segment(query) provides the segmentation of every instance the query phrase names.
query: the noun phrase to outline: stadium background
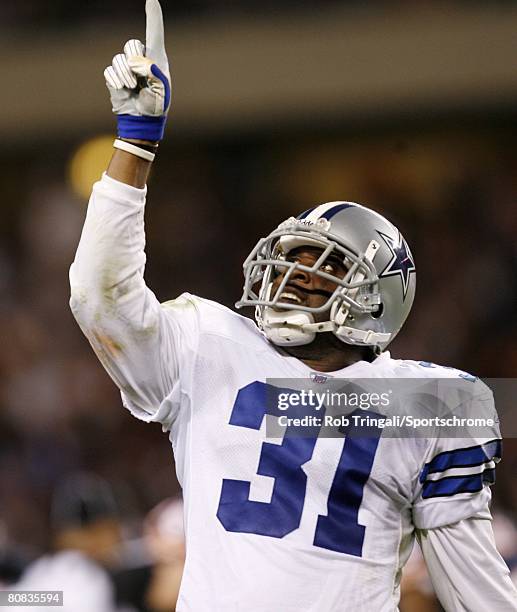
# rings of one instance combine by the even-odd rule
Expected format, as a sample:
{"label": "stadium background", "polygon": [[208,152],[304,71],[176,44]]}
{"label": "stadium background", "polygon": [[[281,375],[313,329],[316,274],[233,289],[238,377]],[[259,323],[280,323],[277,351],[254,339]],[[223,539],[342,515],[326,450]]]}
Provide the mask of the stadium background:
{"label": "stadium background", "polygon": [[[241,295],[241,263],[257,239],[283,219],[318,202],[340,199],[360,201],[387,215],[402,229],[415,255],[418,274],[417,299],[405,329],[391,347],[394,355],[451,365],[485,377],[514,377],[517,369],[517,123],[517,4],[509,1],[296,1],[163,1],[173,80],[173,102],[167,133],[154,168],[147,211],[147,281],[162,301],[187,291],[231,305]],[[53,545],[50,505],[55,489],[70,475],[87,469],[108,481],[118,503],[123,539],[140,536],[143,516],[162,499],[178,494],[168,440],[157,427],[136,422],[122,409],[117,392],[83,338],[68,309],[68,271],[79,237],[90,187],[108,160],[114,124],[101,72],[128,37],[143,37],[143,0],[75,2],[34,0],[0,5],[0,48],[4,73],[1,97],[0,237],[0,550],[3,557],[35,558]],[[495,510],[504,521],[508,563],[515,563],[517,444],[507,439],[495,489]],[[404,610],[413,610],[409,594]]]}

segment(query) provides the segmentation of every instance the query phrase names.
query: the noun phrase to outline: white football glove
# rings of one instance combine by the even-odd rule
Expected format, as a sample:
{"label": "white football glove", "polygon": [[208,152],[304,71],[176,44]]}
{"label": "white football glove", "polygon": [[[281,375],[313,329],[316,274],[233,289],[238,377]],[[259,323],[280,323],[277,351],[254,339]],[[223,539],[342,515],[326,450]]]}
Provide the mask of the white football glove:
{"label": "white football glove", "polygon": [[158,0],[146,0],[146,47],[137,39],[129,40],[124,46],[124,52],[113,57],[112,65],[107,67],[104,72],[107,87],[110,93],[113,111],[117,116],[119,137],[124,138],[157,141],[163,137],[167,114],[170,104],[170,78],[169,67],[164,40],[164,28],[162,10]]}

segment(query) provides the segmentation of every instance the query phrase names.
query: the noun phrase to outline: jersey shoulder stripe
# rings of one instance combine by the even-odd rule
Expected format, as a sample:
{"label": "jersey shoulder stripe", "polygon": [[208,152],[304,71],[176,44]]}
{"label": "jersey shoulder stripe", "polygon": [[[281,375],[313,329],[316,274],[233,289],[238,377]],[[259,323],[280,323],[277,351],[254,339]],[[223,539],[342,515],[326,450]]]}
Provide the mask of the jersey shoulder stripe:
{"label": "jersey shoulder stripe", "polygon": [[474,467],[495,460],[500,460],[502,456],[502,441],[499,439],[495,439],[483,444],[444,451],[436,455],[430,462],[426,463],[420,474],[420,482],[423,483],[427,478],[428,474],[446,471],[452,468],[461,468]]}
{"label": "jersey shoulder stripe", "polygon": [[482,490],[485,485],[491,485],[495,483],[495,468],[487,468],[482,473],[465,476],[452,476],[443,478],[438,480],[428,481],[424,483],[422,493],[422,498],[427,499],[435,497],[439,497],[452,496],[461,493],[474,493]]}

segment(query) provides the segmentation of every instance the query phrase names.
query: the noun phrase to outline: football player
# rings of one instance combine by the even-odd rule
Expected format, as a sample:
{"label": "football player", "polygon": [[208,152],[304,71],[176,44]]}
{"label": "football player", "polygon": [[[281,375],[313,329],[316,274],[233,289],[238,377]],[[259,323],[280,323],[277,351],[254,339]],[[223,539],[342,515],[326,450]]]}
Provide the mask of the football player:
{"label": "football player", "polygon": [[[409,314],[415,290],[415,265],[406,241],[388,220],[365,207],[349,202],[329,202],[284,222],[256,246],[244,264],[245,290],[237,306],[256,306],[256,323],[216,303],[187,293],[161,305],[144,281],[144,211],[148,173],[163,134],[171,97],[169,67],[165,50],[162,14],[158,0],[147,0],[147,45],[131,39],[104,73],[119,127],[113,157],[105,175],[93,188],[82,236],[70,274],[72,312],[105,368],[121,390],[123,405],[144,422],[160,422],[170,437],[185,501],[186,560],[177,610],[269,612],[396,611],[401,571],[417,536],[439,598],[446,611],[517,611],[517,596],[505,565],[494,545],[489,507],[495,464],[500,455],[500,435],[496,425],[482,438],[389,438],[378,434],[365,438],[307,436],[266,441],[265,422],[272,409],[265,400],[273,378],[326,380],[330,378],[459,378],[459,371],[417,362],[393,359],[386,349]],[[471,379],[471,399],[492,414],[492,394],[479,380]]]}

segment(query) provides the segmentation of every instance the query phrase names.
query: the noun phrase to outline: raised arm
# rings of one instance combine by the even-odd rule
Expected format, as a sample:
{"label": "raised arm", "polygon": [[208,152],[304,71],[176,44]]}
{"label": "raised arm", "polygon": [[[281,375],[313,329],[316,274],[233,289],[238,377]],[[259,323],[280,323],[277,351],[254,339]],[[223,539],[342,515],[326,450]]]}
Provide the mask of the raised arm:
{"label": "raised arm", "polygon": [[105,368],[122,391],[125,403],[138,417],[165,422],[171,410],[163,406],[164,399],[171,393],[178,378],[182,332],[144,283],[145,254],[144,213],[147,179],[159,142],[163,136],[167,113],[170,103],[169,69],[164,43],[162,11],[158,0],[146,0],[147,25],[146,46],[137,40],[129,40],[124,47],[124,52],[115,56],[111,65],[104,72],[118,126],[114,154],[106,173],[93,189],[81,238],[70,274],[72,312]]}
{"label": "raised arm", "polygon": [[168,110],[170,106],[170,73],[164,38],[164,27],[162,11],[158,0],[147,0],[146,5],[146,47],[138,40],[132,39],[125,44],[124,51],[113,58],[112,65],[107,67],[104,73],[114,112],[117,116],[119,142],[114,143],[116,148],[107,172],[109,177],[137,188],[145,187],[149,174],[151,163],[158,147],[158,143],[162,139]]}

